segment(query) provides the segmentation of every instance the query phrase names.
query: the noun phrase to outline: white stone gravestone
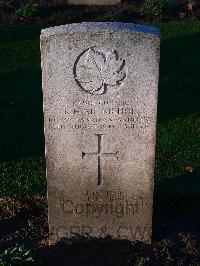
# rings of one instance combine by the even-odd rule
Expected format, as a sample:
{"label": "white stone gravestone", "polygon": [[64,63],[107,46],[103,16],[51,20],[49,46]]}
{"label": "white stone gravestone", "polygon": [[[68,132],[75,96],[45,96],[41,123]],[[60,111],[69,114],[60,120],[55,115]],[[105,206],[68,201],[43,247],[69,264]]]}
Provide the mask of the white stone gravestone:
{"label": "white stone gravestone", "polygon": [[75,235],[88,235],[98,237],[109,235],[120,238],[150,242],[151,238],[152,222],[153,185],[156,133],[157,97],[159,62],[159,32],[156,28],[131,24],[115,23],[81,23],[61,26],[42,30],[41,37],[42,71],[44,106],[47,175],[48,191],[49,217],[49,226],[53,241],[57,241],[63,237],[71,238]]}

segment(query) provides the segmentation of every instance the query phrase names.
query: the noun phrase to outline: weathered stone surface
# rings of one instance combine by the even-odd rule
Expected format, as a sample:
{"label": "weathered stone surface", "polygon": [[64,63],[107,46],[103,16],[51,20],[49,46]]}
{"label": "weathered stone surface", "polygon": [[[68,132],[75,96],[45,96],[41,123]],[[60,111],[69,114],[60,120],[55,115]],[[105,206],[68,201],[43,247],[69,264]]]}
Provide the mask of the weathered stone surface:
{"label": "weathered stone surface", "polygon": [[68,4],[71,5],[113,5],[121,3],[121,0],[68,0]]}
{"label": "weathered stone surface", "polygon": [[151,242],[154,159],[156,132],[157,95],[159,60],[159,33],[157,29],[145,26],[137,26],[133,24],[113,23],[83,23],[62,26],[42,30],[41,37],[42,66],[44,105],[46,153],[49,212],[49,225],[53,240],[57,240],[63,237],[71,237],[75,234],[97,236],[102,237],[108,235],[121,238]]}

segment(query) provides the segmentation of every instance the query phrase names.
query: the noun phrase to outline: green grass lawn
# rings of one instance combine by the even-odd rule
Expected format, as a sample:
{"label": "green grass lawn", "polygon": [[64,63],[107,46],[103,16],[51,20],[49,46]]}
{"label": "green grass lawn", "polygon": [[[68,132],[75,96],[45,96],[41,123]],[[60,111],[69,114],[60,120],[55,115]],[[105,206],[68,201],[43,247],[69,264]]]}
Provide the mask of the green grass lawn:
{"label": "green grass lawn", "polygon": [[[33,25],[20,25],[12,26],[0,25],[0,115],[0,196],[15,196],[20,197],[36,195],[44,195],[46,192],[44,146],[42,103],[42,95],[39,40],[41,26]],[[178,22],[162,23],[157,25],[161,30],[161,56],[158,113],[157,148],[157,155],[155,173],[156,191],[158,195],[200,196],[200,178],[198,178],[200,170],[200,117],[198,112],[200,107],[200,22],[185,21],[187,22]],[[194,172],[190,174],[185,173],[185,166],[191,166]]]}

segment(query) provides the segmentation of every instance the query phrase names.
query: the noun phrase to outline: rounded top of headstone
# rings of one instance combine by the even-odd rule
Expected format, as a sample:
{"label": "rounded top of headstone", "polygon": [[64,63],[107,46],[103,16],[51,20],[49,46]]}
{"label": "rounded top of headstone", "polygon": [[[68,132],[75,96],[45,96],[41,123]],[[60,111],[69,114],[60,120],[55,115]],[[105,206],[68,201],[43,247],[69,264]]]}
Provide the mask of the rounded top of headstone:
{"label": "rounded top of headstone", "polygon": [[72,33],[90,31],[107,31],[112,30],[110,31],[131,32],[139,32],[152,35],[159,37],[160,36],[160,32],[158,28],[144,25],[130,23],[114,22],[82,22],[84,23],[79,23],[69,24],[53,27],[48,28],[41,31],[41,38],[47,38],[55,35],[59,35],[67,33]]}

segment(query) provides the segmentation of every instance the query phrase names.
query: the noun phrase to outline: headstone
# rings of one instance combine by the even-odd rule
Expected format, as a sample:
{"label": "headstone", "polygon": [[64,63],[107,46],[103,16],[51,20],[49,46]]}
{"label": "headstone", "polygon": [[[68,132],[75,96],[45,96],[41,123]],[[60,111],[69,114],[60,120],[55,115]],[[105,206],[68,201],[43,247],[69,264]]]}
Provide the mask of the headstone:
{"label": "headstone", "polygon": [[121,0],[68,0],[68,4],[71,5],[113,5],[121,3]]}
{"label": "headstone", "polygon": [[159,62],[159,32],[156,28],[131,24],[117,23],[81,23],[61,26],[42,30],[41,37],[45,130],[49,214],[49,225],[52,241],[57,241],[63,237],[70,238],[76,235],[87,235],[98,237],[110,236],[132,240],[151,241],[154,163],[156,132],[157,97]]}

